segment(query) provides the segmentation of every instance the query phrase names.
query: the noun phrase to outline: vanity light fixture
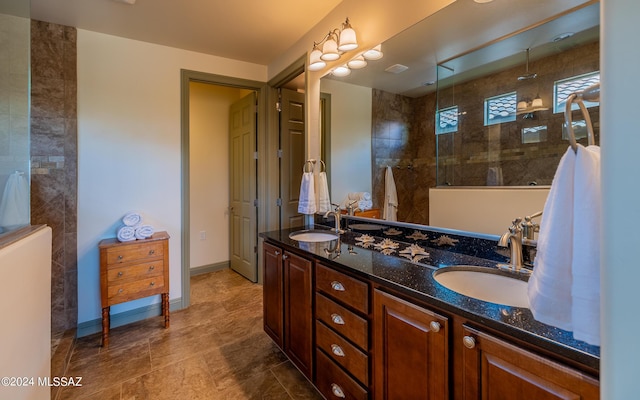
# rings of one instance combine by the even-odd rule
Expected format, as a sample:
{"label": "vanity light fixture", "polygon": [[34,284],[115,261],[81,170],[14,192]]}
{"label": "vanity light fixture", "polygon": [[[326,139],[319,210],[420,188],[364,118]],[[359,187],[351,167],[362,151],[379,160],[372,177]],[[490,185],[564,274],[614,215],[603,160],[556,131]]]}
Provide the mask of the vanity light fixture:
{"label": "vanity light fixture", "polygon": [[[357,49],[358,45],[355,31],[351,25],[349,19],[347,18],[340,28],[331,29],[319,42],[314,42],[312,51],[309,54],[309,64],[308,69],[311,71],[319,71],[326,67],[327,62],[339,60],[343,53]],[[367,61],[380,59],[383,56],[380,44],[371,49],[360,54],[346,64],[336,68],[331,73],[337,76],[346,76],[354,69],[364,68],[367,64]]]}

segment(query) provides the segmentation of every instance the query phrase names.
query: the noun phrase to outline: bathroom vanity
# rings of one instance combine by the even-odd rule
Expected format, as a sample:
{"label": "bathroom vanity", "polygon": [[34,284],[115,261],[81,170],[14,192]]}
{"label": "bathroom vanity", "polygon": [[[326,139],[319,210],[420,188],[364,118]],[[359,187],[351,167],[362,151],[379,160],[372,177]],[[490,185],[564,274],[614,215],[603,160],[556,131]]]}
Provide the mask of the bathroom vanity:
{"label": "bathroom vanity", "polygon": [[[326,398],[369,399],[498,399],[521,398],[550,399],[599,399],[599,348],[573,339],[571,333],[535,321],[528,309],[495,304],[462,295],[440,285],[432,276],[436,269],[449,265],[474,265],[494,267],[501,258],[495,251],[495,241],[434,231],[395,227],[391,230],[369,233],[378,244],[387,239],[399,246],[377,246],[362,240],[363,233],[347,232],[335,240],[311,243],[290,239],[289,234],[300,229],[287,229],[263,233],[264,287],[264,330]],[[418,245],[424,250],[419,257],[402,249]]]}

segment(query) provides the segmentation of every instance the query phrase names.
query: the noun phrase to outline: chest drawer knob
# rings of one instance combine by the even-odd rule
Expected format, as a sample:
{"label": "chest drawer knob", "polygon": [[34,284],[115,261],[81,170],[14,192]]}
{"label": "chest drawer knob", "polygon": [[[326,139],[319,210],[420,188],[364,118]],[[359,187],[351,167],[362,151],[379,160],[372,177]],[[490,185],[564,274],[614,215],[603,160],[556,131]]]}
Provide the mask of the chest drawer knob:
{"label": "chest drawer knob", "polygon": [[332,281],[331,284],[332,289],[336,291],[342,292],[345,291],[345,288],[341,282],[337,281]]}
{"label": "chest drawer knob", "polygon": [[150,255],[154,255],[155,254],[155,250],[154,249],[150,249],[152,250],[149,250],[148,254]]}
{"label": "chest drawer knob", "polygon": [[341,357],[345,357],[345,355],[344,351],[340,346],[336,344],[332,344],[331,347],[332,353],[337,356]]}
{"label": "chest drawer knob", "polygon": [[344,320],[341,315],[334,313],[331,315],[332,322],[337,325],[343,325],[345,324]]}
{"label": "chest drawer knob", "polygon": [[150,286],[155,286],[155,282],[153,280],[150,284]]}
{"label": "chest drawer knob", "polygon": [[125,257],[122,255],[118,255],[117,259],[120,260],[121,260]]}
{"label": "chest drawer knob", "polygon": [[120,288],[118,291],[118,293],[123,293],[123,288]]}
{"label": "chest drawer knob", "polygon": [[338,385],[334,383],[332,383],[331,388],[333,395],[339,398],[345,398],[345,395],[343,389]]}
{"label": "chest drawer knob", "polygon": [[431,321],[430,324],[430,330],[434,332],[439,332],[441,328],[441,324],[436,321]]}
{"label": "chest drawer knob", "polygon": [[124,276],[123,275],[123,272],[121,271],[119,272],[118,272],[117,276],[120,277]]}
{"label": "chest drawer knob", "polygon": [[152,265],[149,267],[149,271],[153,271],[155,268],[156,267]]}

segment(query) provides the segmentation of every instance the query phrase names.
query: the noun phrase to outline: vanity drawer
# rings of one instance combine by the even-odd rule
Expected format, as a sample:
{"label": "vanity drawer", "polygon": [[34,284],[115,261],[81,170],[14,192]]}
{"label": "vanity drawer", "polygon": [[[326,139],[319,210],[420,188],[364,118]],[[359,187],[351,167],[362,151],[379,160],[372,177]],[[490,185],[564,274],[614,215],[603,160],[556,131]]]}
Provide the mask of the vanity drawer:
{"label": "vanity drawer", "polygon": [[368,356],[346,340],[319,321],[316,321],[316,345],[323,350],[336,362],[342,366],[358,380],[366,386],[368,385]]}
{"label": "vanity drawer", "polygon": [[366,351],[368,348],[368,324],[367,320],[359,316],[319,293],[316,293],[316,318],[354,343],[362,349]]}
{"label": "vanity drawer", "polygon": [[129,300],[161,293],[166,292],[164,288],[164,276],[158,276],[139,280],[128,283],[108,285],[107,294],[110,304],[115,304]]}
{"label": "vanity drawer", "polygon": [[332,269],[324,266],[319,263],[316,268],[316,286],[317,290],[321,291],[351,307],[366,314],[368,313],[368,284],[364,282]]}
{"label": "vanity drawer", "polygon": [[131,266],[125,266],[116,268],[113,266],[107,270],[107,279],[109,285],[128,282],[136,280],[143,279],[155,276],[162,275],[164,270],[164,265],[163,260],[157,260],[148,262]]}
{"label": "vanity drawer", "polygon": [[368,399],[368,392],[358,382],[349,376],[320,349],[316,349],[316,368],[317,372],[316,386],[326,399],[349,399],[364,400]]}
{"label": "vanity drawer", "polygon": [[143,260],[147,258],[163,258],[163,243],[159,242],[154,243],[147,243],[138,245],[120,246],[108,249],[107,252],[107,265],[120,264],[138,260]]}

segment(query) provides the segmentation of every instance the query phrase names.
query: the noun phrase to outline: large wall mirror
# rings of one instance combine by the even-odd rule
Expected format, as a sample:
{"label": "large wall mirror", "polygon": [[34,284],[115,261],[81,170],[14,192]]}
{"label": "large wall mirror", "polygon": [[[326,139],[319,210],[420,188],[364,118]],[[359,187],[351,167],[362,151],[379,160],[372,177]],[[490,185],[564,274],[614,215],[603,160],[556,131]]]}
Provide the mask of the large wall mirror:
{"label": "large wall mirror", "polygon": [[[535,1],[511,0],[479,4],[471,0],[458,0],[430,17],[382,43],[383,57],[343,78],[328,74],[321,79],[320,91],[330,106],[330,118],[326,127],[328,140],[323,140],[334,202],[344,202],[351,192],[371,192],[374,207],[380,207],[384,196],[386,166],[392,167],[400,206],[397,215],[399,221],[429,225],[429,188],[449,186],[491,186],[514,187],[550,184],[560,158],[569,145],[563,130],[562,97],[599,80],[599,3],[594,1],[548,0]],[[579,138],[584,134],[583,122],[576,111],[573,124]],[[598,140],[598,103],[589,108]]]}

